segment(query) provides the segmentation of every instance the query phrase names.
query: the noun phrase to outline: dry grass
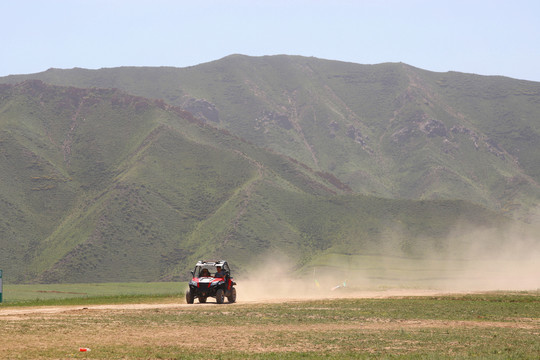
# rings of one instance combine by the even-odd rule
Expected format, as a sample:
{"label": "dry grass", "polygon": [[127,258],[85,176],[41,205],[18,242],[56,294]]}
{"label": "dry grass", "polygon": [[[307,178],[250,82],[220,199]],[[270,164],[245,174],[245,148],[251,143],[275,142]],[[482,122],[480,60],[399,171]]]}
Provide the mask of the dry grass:
{"label": "dry grass", "polygon": [[[431,302],[435,305],[451,298],[348,299],[264,304],[260,303],[224,305],[206,304],[160,304],[99,306],[32,309],[0,309],[0,358],[135,358],[320,358],[350,358],[398,356],[408,358],[433,357],[507,357],[536,358],[540,351],[538,340],[540,333],[540,300],[534,296],[521,303],[512,301],[485,301],[486,311],[495,312],[493,305],[500,305],[498,313],[487,319],[475,315],[455,313],[461,311],[464,300],[448,301],[448,311],[435,316],[421,316],[422,308]],[[401,317],[387,311],[389,306],[417,307],[413,313],[403,311]],[[90,348],[90,352],[80,354],[79,347]],[[521,305],[526,307],[523,311],[515,310]],[[478,300],[471,309],[478,308]],[[453,302],[458,308],[451,309]],[[379,311],[380,316],[372,316]]]}

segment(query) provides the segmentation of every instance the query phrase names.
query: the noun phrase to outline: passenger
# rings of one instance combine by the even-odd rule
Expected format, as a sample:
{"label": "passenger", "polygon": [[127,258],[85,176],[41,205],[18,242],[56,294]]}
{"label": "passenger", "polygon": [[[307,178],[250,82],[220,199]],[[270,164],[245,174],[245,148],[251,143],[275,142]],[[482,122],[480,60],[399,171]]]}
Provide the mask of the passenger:
{"label": "passenger", "polygon": [[226,274],[226,272],[222,270],[223,269],[219,266],[217,266],[217,270],[215,274],[215,277],[218,278],[224,278]]}

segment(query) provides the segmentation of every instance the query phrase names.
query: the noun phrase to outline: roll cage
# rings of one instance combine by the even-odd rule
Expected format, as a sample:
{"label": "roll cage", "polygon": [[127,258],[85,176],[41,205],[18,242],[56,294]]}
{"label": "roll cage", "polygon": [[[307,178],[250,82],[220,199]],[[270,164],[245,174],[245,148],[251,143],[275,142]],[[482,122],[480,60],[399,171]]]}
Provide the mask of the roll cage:
{"label": "roll cage", "polygon": [[[225,261],[221,260],[219,261],[198,261],[192,273],[193,277],[197,278],[202,277],[214,277],[217,272],[217,267],[221,267],[222,271],[223,271],[228,275],[230,275],[230,269],[228,263]],[[209,275],[204,274],[205,269],[208,271]]]}

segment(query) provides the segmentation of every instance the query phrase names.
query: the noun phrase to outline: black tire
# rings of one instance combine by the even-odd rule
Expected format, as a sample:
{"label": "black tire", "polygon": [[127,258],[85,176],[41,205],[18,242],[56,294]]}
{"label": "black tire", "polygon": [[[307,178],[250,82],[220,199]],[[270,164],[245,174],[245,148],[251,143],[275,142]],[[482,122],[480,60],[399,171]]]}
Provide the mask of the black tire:
{"label": "black tire", "polygon": [[186,302],[189,304],[193,304],[194,302],[194,296],[191,292],[191,291],[188,290],[186,293]]}
{"label": "black tire", "polygon": [[207,299],[207,297],[199,297],[199,303],[206,303]]}
{"label": "black tire", "polygon": [[231,290],[231,292],[230,296],[227,297],[229,303],[233,303],[236,302],[236,288],[233,287]]}
{"label": "black tire", "polygon": [[219,304],[223,304],[224,302],[224,293],[223,289],[218,289],[216,293],[216,302]]}

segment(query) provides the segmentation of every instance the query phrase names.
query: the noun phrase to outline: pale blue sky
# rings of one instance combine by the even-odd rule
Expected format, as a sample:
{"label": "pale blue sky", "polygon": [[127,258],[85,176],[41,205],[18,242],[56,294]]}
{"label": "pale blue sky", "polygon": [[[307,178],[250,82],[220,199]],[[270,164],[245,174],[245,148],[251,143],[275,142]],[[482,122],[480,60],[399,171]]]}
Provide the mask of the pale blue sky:
{"label": "pale blue sky", "polygon": [[184,67],[214,60],[235,53],[257,56],[279,54],[301,55],[366,64],[389,62],[401,62],[432,71],[456,71],[486,75],[500,75],[540,82],[540,0],[450,0],[446,1],[428,0],[266,0],[176,0],[0,0],[0,30],[1,36],[0,75],[41,72],[49,68],[92,68],[127,66],[169,66]]}

